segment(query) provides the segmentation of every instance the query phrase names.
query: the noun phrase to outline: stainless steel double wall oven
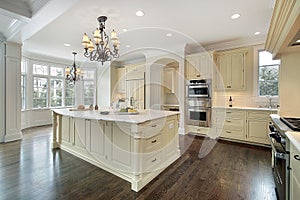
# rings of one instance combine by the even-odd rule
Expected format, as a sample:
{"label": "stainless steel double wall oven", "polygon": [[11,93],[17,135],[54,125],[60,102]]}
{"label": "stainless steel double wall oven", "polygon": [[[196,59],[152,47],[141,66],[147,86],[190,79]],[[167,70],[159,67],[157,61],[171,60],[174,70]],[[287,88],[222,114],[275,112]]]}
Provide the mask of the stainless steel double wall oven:
{"label": "stainless steel double wall oven", "polygon": [[199,126],[210,127],[211,125],[211,80],[209,79],[201,79],[199,80],[191,80],[187,82],[187,88],[186,86],[187,92],[187,124],[190,125]]}

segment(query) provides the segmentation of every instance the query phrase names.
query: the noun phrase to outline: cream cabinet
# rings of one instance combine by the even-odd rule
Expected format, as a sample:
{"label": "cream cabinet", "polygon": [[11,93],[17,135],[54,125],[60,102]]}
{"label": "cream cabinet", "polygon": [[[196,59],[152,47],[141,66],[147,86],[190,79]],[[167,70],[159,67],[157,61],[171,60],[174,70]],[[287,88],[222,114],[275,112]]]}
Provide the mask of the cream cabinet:
{"label": "cream cabinet", "polygon": [[248,142],[253,143],[265,144],[269,144],[269,141],[267,137],[268,132],[268,125],[270,120],[269,115],[277,112],[276,111],[252,109],[233,109],[227,108],[229,109],[218,108],[220,109],[213,109],[213,126],[215,126],[220,137],[226,138]]}
{"label": "cream cabinet", "polygon": [[139,123],[133,123],[118,121],[111,121],[80,118],[56,114],[54,111],[54,128],[53,136],[58,145],[54,148],[58,147],[68,152],[132,183],[131,187],[134,191],[138,191],[163,171],[168,166],[180,157],[178,134],[178,123],[179,115],[164,116],[160,118],[156,118]]}
{"label": "cream cabinet", "polygon": [[165,93],[177,93],[177,83],[178,85],[176,69],[174,68],[165,68],[163,71],[163,84]]}
{"label": "cream cabinet", "polygon": [[123,66],[122,68],[117,68],[116,72],[117,74],[118,79],[118,83],[117,88],[119,93],[125,93],[126,91],[126,83],[125,85],[126,81],[125,83],[126,77],[126,70]]}
{"label": "cream cabinet", "polygon": [[185,72],[186,74],[186,78],[190,80],[191,79],[200,79],[198,78],[205,79],[209,79],[212,77],[213,61],[213,54],[211,53],[204,52],[202,53],[187,55],[186,58],[186,65],[185,63],[186,68]]}
{"label": "cream cabinet", "polygon": [[245,140],[245,114],[243,111],[239,110],[218,110],[216,114],[216,121],[217,131],[220,135],[222,137],[228,138],[232,139]]}
{"label": "cream cabinet", "polygon": [[290,200],[294,200],[299,199],[300,195],[300,153],[292,143],[290,145],[290,168],[291,166],[290,175]]}
{"label": "cream cabinet", "polygon": [[216,56],[216,60],[219,72],[220,73],[216,75],[217,83],[217,89],[222,89],[224,84],[224,89],[227,90],[244,90],[245,88],[245,58],[247,51],[244,49],[239,49],[237,50],[218,52]]}
{"label": "cream cabinet", "polygon": [[247,111],[247,139],[248,141],[260,143],[265,144],[269,144],[268,136],[267,135],[269,131],[268,125],[269,125],[270,119],[269,115],[274,113],[276,112],[266,111],[261,110],[263,111]]}
{"label": "cream cabinet", "polygon": [[130,65],[125,65],[126,73],[126,80],[139,79],[144,79],[145,69],[145,65],[143,64],[132,64]]}

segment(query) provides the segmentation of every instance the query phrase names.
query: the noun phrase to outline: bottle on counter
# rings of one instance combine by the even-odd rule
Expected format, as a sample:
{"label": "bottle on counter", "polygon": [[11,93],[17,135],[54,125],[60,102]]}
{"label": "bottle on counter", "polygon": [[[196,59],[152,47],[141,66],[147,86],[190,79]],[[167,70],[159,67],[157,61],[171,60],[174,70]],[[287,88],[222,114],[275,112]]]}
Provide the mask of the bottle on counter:
{"label": "bottle on counter", "polygon": [[232,107],[232,97],[230,95],[229,102],[229,107]]}

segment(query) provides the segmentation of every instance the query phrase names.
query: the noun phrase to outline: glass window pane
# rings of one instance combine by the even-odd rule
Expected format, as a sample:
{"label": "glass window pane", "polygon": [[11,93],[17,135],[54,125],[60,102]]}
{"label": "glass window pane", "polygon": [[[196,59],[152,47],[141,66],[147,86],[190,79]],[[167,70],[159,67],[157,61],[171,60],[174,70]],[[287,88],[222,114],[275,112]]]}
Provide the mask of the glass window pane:
{"label": "glass window pane", "polygon": [[259,51],[259,66],[268,65],[276,65],[280,64],[280,60],[273,60],[272,58],[272,54],[266,51]]}
{"label": "glass window pane", "polygon": [[261,51],[259,52],[259,56],[258,83],[258,90],[259,96],[266,96],[268,95],[273,96],[277,96],[278,94],[278,90],[279,70],[279,66],[280,60],[275,60],[277,61],[272,60],[272,56],[269,52],[265,51]]}
{"label": "glass window pane", "polygon": [[94,79],[95,71],[93,70],[85,70],[87,69],[81,71],[84,71],[82,72],[83,74],[83,80]]}
{"label": "glass window pane", "polygon": [[50,75],[52,76],[63,77],[63,68],[59,67],[51,67],[50,71]]}
{"label": "glass window pane", "polygon": [[33,108],[43,108],[47,107],[47,93],[48,83],[47,78],[35,77],[33,79]]}
{"label": "glass window pane", "polygon": [[33,74],[44,75],[48,75],[48,66],[41,65],[35,64],[33,64]]}
{"label": "glass window pane", "polygon": [[94,100],[94,81],[85,81],[84,79],[84,104],[87,105],[93,104]]}

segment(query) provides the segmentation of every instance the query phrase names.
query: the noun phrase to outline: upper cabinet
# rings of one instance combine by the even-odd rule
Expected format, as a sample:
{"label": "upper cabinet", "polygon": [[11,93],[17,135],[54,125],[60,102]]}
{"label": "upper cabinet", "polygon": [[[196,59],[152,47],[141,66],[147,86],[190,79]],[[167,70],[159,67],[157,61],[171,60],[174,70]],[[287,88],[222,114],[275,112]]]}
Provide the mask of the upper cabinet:
{"label": "upper cabinet", "polygon": [[247,51],[246,49],[238,49],[236,50],[218,52],[216,55],[216,63],[219,71],[220,72],[216,74],[217,85],[216,83],[217,89],[223,89],[223,84],[225,90],[244,90],[245,88],[245,62]]}
{"label": "upper cabinet", "polygon": [[186,65],[185,63],[186,69],[186,77],[188,80],[195,79],[210,79],[212,76],[213,60],[213,56],[211,53],[203,52],[204,53],[200,53],[189,55],[186,56]]}
{"label": "upper cabinet", "polygon": [[134,64],[130,65],[127,65],[125,66],[126,70],[126,80],[139,79],[144,79],[145,69],[145,65],[143,64]]}
{"label": "upper cabinet", "polygon": [[163,72],[163,84],[165,93],[177,93],[177,83],[178,85],[176,69],[174,68],[165,68]]}

